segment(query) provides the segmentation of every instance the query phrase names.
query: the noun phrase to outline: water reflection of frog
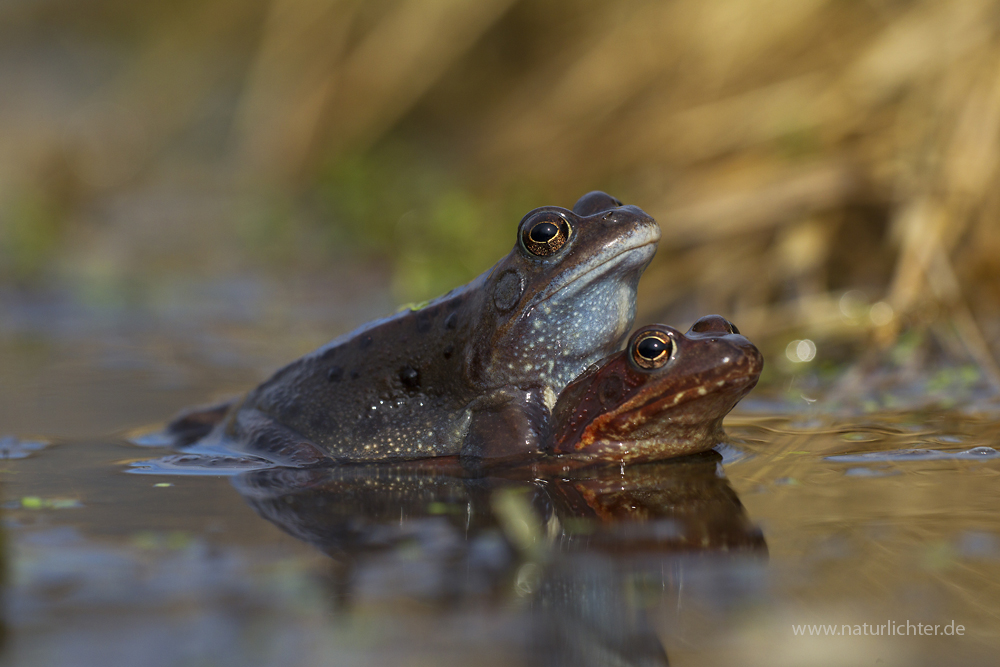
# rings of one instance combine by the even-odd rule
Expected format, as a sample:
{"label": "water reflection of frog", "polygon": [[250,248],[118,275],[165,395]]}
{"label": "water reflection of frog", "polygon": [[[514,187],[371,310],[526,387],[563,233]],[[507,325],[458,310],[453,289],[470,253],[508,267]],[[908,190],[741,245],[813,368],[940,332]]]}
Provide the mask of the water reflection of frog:
{"label": "water reflection of frog", "polygon": [[710,451],[673,460],[625,467],[596,467],[528,476],[501,471],[488,476],[471,475],[458,468],[441,468],[434,461],[391,464],[368,464],[308,469],[274,468],[248,472],[233,477],[234,486],[258,514],[333,557],[355,560],[368,551],[379,552],[421,529],[419,521],[435,517],[461,531],[463,542],[474,542],[480,534],[497,527],[497,494],[512,493],[523,500],[524,520],[542,527],[555,520],[558,526],[549,527],[545,538],[548,548],[558,553],[597,549],[630,558],[643,552],[678,553],[709,551],[767,553],[761,531],[750,522],[739,499],[720,470],[721,455]]}
{"label": "water reflection of frog", "polygon": [[553,411],[553,434],[549,451],[563,459],[622,463],[663,459],[707,450],[722,441],[722,418],[755,386],[763,365],[761,353],[729,322],[718,315],[700,318],[685,335],[666,325],[647,325],[633,334],[625,350],[607,358],[590,368],[563,391]]}
{"label": "water reflection of frog", "polygon": [[539,451],[547,417],[558,393],[588,366],[619,347],[633,323],[638,279],[653,255],[661,232],[655,221],[635,206],[625,206],[605,193],[593,192],[580,199],[572,211],[556,207],[542,207],[527,214],[519,225],[515,247],[510,254],[474,281],[425,305],[369,324],[284,367],[236,405],[193,411],[175,420],[167,429],[181,445],[206,437],[226,442],[227,446],[283,464],[308,465],[321,462],[417,459],[461,454],[466,461],[499,460]]}
{"label": "water reflection of frog", "polygon": [[[653,600],[677,613],[701,596],[716,604],[746,593],[715,584],[756,565],[767,555],[767,545],[718,467],[722,458],[714,451],[664,462],[618,467],[594,467],[539,477],[519,475],[470,476],[458,470],[451,474],[435,468],[435,461],[341,466],[331,468],[262,470],[234,477],[234,485],[258,514],[332,557],[329,602],[338,612],[350,614],[355,607],[371,613],[373,599],[387,609],[386,598],[435,604],[418,607],[447,619],[449,608],[463,617],[475,609],[494,609],[483,626],[506,642],[516,637],[531,664],[573,664],[666,665],[666,653],[646,612]],[[512,610],[521,610],[520,632],[503,627]],[[485,601],[520,599],[521,605],[482,605]],[[446,634],[434,636],[437,642],[453,640]],[[479,640],[485,643],[498,638],[487,633]]]}

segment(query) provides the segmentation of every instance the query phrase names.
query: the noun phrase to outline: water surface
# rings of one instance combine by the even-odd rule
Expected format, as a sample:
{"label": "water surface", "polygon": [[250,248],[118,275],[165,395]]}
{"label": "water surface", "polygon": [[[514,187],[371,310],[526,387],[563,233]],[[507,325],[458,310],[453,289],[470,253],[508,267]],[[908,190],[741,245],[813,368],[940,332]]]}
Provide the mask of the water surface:
{"label": "water surface", "polygon": [[[45,332],[6,329],[0,340],[0,445],[6,570],[3,661],[13,665],[590,665],[991,664],[1000,645],[1000,427],[991,413],[929,410],[848,416],[824,414],[821,401],[804,413],[758,402],[728,419],[729,441],[719,452],[668,463],[577,472],[573,476],[497,476],[469,479],[422,468],[359,466],[323,471],[241,470],[224,466],[198,474],[137,474],[136,464],[170,452],[129,442],[132,428],[155,423],[182,407],[251,386],[283,359],[323,342],[319,327],[273,337],[250,325],[182,330],[116,324]],[[964,627],[963,636],[913,636],[917,624],[946,627],[953,622]],[[808,636],[815,623],[861,636]],[[910,622],[912,636],[889,636],[890,628]]]}

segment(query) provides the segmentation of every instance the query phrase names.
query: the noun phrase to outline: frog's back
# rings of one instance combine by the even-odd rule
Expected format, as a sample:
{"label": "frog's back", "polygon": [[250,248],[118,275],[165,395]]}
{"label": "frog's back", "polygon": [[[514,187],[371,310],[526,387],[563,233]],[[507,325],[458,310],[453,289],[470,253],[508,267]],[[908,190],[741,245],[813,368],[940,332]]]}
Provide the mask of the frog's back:
{"label": "frog's back", "polygon": [[[405,311],[367,325],[280,369],[275,375],[250,393],[240,409],[241,413],[255,412],[254,418],[244,422],[258,424],[263,417],[320,448],[336,460],[365,461],[392,458],[407,459],[458,454],[468,423],[465,408],[470,399],[470,388],[463,369],[459,340],[468,334],[463,316],[469,305],[469,288],[458,289],[418,310]],[[246,439],[237,420],[236,439]]]}

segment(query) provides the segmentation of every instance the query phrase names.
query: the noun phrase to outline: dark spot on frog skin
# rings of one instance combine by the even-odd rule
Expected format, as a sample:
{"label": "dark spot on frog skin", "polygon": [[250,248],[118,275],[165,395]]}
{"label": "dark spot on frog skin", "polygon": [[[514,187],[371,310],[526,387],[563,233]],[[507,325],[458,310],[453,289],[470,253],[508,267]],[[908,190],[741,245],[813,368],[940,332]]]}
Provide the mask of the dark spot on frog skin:
{"label": "dark spot on frog skin", "polygon": [[624,390],[624,386],[620,377],[616,376],[610,376],[603,380],[599,387],[598,396],[599,400],[602,405],[616,404],[622,396]]}
{"label": "dark spot on frog skin", "polygon": [[452,330],[456,328],[458,320],[458,312],[452,312],[446,319],[444,325],[447,330]]}
{"label": "dark spot on frog skin", "polygon": [[370,346],[373,341],[373,337],[370,335],[361,338],[359,348],[364,349]]}
{"label": "dark spot on frog skin", "polygon": [[410,366],[403,366],[399,372],[399,377],[403,385],[407,388],[413,390],[419,388],[420,384],[420,374],[418,370]]}
{"label": "dark spot on frog skin", "polygon": [[353,380],[357,380],[360,376],[360,372],[357,370],[352,370],[350,373],[350,378]]}
{"label": "dark spot on frog skin", "polygon": [[448,344],[443,351],[443,355],[445,359],[450,359],[453,353],[455,348],[454,344]]}
{"label": "dark spot on frog skin", "polygon": [[512,310],[517,304],[523,291],[523,282],[519,274],[514,270],[508,270],[503,273],[497,281],[494,293],[494,304],[499,312],[503,313]]}
{"label": "dark spot on frog skin", "polygon": [[327,373],[327,377],[328,381],[333,382],[337,382],[341,380],[343,376],[344,372],[343,368],[339,366],[334,366],[329,369]]}

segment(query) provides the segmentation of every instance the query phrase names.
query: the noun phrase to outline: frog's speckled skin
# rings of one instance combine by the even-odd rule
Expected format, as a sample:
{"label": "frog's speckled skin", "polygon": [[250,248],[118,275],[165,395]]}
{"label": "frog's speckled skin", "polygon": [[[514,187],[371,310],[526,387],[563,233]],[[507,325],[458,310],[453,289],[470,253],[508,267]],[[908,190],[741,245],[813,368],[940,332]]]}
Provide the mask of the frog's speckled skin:
{"label": "frog's speckled skin", "polygon": [[[635,206],[625,206],[605,193],[586,194],[571,211],[551,206],[530,212],[519,226],[517,243],[509,255],[468,285],[454,290],[418,310],[405,311],[367,325],[286,366],[233,407],[207,439],[286,465],[306,465],[334,461],[400,460],[460,454],[467,464],[515,458],[540,451],[549,411],[563,387],[595,361],[618,348],[633,325],[637,280],[653,255],[661,233],[655,221]],[[552,255],[541,257],[531,254],[522,241],[522,228],[541,214],[556,215],[570,224],[569,240]],[[167,428],[185,442],[196,440],[218,413],[191,412]]]}
{"label": "frog's speckled skin", "polygon": [[[648,325],[633,333],[625,350],[602,360],[565,388],[552,412],[554,431],[548,451],[563,460],[627,463],[656,460],[705,451],[719,443],[724,435],[722,419],[756,384],[763,365],[763,359],[757,348],[722,317],[713,315],[699,319],[685,335],[666,325]],[[673,341],[674,347],[669,359],[663,366],[653,370],[642,369],[633,360],[634,347],[648,332],[659,332]]]}

